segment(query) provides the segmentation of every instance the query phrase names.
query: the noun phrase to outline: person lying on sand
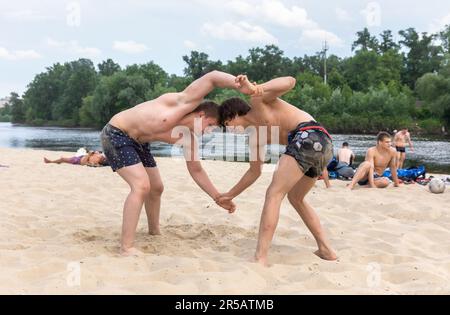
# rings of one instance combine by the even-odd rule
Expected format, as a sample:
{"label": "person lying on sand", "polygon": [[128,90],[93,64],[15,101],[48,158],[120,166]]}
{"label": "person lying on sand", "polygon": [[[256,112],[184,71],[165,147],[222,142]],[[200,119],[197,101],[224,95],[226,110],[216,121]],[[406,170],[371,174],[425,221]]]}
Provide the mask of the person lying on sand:
{"label": "person lying on sand", "polygon": [[44,162],[47,164],[68,164],[86,166],[98,167],[107,165],[107,160],[105,155],[98,151],[90,151],[88,154],[80,156],[66,157],[61,157],[55,160],[51,160],[45,157],[44,158]]}

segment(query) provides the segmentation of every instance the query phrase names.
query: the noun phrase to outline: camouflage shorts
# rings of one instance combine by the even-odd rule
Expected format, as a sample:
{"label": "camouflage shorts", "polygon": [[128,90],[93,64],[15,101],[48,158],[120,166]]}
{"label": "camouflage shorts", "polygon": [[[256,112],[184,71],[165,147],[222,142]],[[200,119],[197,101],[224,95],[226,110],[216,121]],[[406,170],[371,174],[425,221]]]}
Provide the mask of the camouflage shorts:
{"label": "camouflage shorts", "polygon": [[321,176],[324,170],[333,157],[333,145],[330,137],[322,126],[316,122],[309,122],[300,124],[296,129],[289,134],[289,142],[285,154],[294,157],[305,175],[311,178],[317,178]]}

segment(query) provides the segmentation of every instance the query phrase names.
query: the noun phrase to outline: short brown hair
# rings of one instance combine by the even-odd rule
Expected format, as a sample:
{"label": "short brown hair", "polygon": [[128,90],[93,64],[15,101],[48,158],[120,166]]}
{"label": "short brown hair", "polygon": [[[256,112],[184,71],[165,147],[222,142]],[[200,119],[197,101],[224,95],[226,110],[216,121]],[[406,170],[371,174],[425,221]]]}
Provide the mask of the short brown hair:
{"label": "short brown hair", "polygon": [[217,103],[210,101],[206,101],[202,103],[192,112],[194,113],[198,113],[203,111],[205,113],[206,117],[217,118],[219,118],[219,106]]}
{"label": "short brown hair", "polygon": [[377,142],[379,142],[383,141],[388,138],[391,139],[392,139],[391,135],[389,133],[385,132],[380,132],[377,137]]}
{"label": "short brown hair", "polygon": [[239,98],[230,98],[222,103],[219,109],[219,124],[224,127],[225,122],[233,119],[237,116],[244,116],[251,110],[251,106],[245,101]]}

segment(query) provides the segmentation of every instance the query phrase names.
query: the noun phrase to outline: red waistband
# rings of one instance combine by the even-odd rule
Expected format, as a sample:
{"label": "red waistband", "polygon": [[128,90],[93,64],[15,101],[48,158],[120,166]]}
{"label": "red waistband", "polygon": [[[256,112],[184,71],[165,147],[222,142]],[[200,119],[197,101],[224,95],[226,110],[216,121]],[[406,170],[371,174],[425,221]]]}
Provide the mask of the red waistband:
{"label": "red waistband", "polygon": [[320,126],[307,126],[309,127],[304,127],[297,129],[300,131],[315,130],[319,130],[325,133],[330,139],[331,141],[332,139],[332,137],[331,136],[325,128]]}

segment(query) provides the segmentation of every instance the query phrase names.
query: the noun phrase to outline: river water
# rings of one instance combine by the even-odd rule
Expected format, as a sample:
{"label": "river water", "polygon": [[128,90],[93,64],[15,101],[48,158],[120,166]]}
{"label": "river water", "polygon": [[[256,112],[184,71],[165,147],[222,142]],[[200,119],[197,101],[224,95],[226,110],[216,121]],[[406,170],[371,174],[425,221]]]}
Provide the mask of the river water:
{"label": "river water", "polygon": [[[16,125],[9,123],[0,123],[0,147],[42,149],[46,150],[76,152],[81,146],[93,150],[101,150],[100,137],[100,131],[91,129],[46,127],[32,127]],[[425,165],[429,171],[450,174],[450,141],[446,139],[417,138],[413,137],[415,153],[408,152],[407,167],[415,165]],[[245,161],[248,156],[247,143],[246,137],[242,135],[215,133],[204,137],[202,155],[204,159],[211,159]],[[375,145],[375,135],[337,135],[333,135],[335,153],[345,140],[349,143],[351,148],[357,156],[357,162],[362,161],[368,148]],[[152,151],[155,156],[181,156],[181,150],[177,147],[161,143],[152,143]],[[278,152],[283,152],[283,146],[269,146],[269,153],[272,152],[271,161],[276,161],[278,157]],[[224,158],[225,153],[228,158]]]}

